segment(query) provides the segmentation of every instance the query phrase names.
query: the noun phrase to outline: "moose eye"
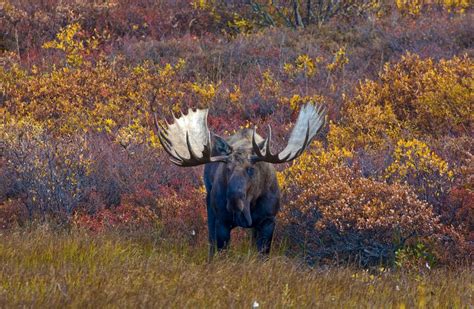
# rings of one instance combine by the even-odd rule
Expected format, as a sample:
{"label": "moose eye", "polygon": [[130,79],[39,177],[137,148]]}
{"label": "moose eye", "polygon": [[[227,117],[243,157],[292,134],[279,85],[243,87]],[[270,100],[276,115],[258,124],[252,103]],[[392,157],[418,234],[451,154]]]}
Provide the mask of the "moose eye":
{"label": "moose eye", "polygon": [[248,176],[252,177],[254,175],[255,169],[252,167],[247,167],[246,171],[248,175]]}

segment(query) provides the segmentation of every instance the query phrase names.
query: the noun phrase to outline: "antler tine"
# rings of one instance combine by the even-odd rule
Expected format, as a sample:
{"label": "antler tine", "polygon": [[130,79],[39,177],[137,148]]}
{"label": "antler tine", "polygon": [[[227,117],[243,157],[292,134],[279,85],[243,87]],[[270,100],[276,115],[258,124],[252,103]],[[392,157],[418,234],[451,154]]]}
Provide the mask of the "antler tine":
{"label": "antler tine", "polygon": [[309,136],[310,128],[310,124],[309,120],[308,120],[306,133],[305,138],[303,145],[303,146],[300,150],[302,151],[308,146],[309,142]]}
{"label": "antler tine", "polygon": [[198,160],[199,158],[199,157],[194,151],[192,148],[189,138],[189,132],[186,132],[186,142],[190,156],[190,159],[193,160]]}
{"label": "antler tine", "polygon": [[263,161],[271,163],[281,163],[278,161],[284,160],[288,160],[289,156],[290,158],[291,153],[288,153],[284,158],[280,159],[279,160],[278,155],[281,153],[273,154],[271,152],[271,146],[270,146],[272,135],[272,130],[270,125],[268,125],[269,130],[268,133],[268,137],[264,139],[263,145],[262,148],[264,149],[264,153],[262,155],[262,151],[256,142],[255,133],[256,135],[256,130],[254,127],[254,132],[252,138],[252,143],[253,149],[257,156],[253,156],[251,159],[255,162],[259,161]]}
{"label": "antler tine", "polygon": [[302,153],[306,148],[309,144],[309,139],[310,125],[309,121],[308,121],[306,133],[304,143],[303,141],[303,146],[298,150],[292,159],[293,159],[301,155]]}
{"label": "antler tine", "polygon": [[163,147],[163,148],[171,157],[176,159],[176,157],[177,153],[173,151],[172,147],[171,149],[171,144],[166,138],[161,131],[158,135],[159,140]]}
{"label": "antler tine", "polygon": [[172,144],[167,135],[168,135],[167,128],[169,128],[170,124],[165,120],[167,119],[164,120],[166,124],[166,129],[163,124],[158,121],[157,117],[156,112],[153,112],[153,117],[154,123],[158,133],[158,138],[160,142],[165,150],[170,156],[175,157],[172,150],[171,146]]}
{"label": "antler tine", "polygon": [[193,150],[190,144],[188,132],[186,132],[186,141],[188,146],[188,150],[190,155],[190,159],[186,158],[178,153],[178,152],[173,150],[170,145],[166,145],[162,143],[163,147],[167,153],[171,156],[170,161],[175,164],[179,166],[193,166],[192,162],[193,163],[196,162],[200,159],[199,158]]}
{"label": "antler tine", "polygon": [[[254,151],[258,157],[263,157],[263,155],[260,148],[256,142],[256,127],[254,127],[252,137],[252,146]],[[264,144],[266,144],[267,140],[268,139],[265,139]]]}
{"label": "antler tine", "polygon": [[[251,157],[254,162],[262,161],[272,163],[283,163],[288,162],[300,156],[307,147],[318,132],[324,123],[324,118],[327,110],[322,106],[315,106],[309,103],[301,109],[287,145],[282,151],[276,154],[272,154],[270,150],[271,132],[271,128],[269,125],[269,132],[268,137],[264,140],[264,144],[260,149],[255,140],[256,129],[254,132],[252,139],[252,144],[255,155]],[[264,152],[262,155],[262,149]]]}
{"label": "antler tine", "polygon": [[152,110],[153,116],[153,122],[157,130],[159,131],[160,128],[159,125],[156,112]]}
{"label": "antler tine", "polygon": [[268,126],[269,131],[268,132],[268,136],[266,140],[265,147],[265,155],[272,156],[270,146],[271,141],[272,137],[272,130],[270,124]]}

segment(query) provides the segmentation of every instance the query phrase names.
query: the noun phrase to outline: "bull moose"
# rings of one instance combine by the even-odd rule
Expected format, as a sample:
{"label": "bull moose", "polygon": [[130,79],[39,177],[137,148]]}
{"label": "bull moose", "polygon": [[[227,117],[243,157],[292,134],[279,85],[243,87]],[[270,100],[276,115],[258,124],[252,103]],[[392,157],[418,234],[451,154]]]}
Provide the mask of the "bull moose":
{"label": "bull moose", "polygon": [[169,154],[171,162],[183,168],[205,164],[204,173],[204,181],[207,193],[208,234],[210,247],[209,254],[211,258],[215,254],[216,246],[219,251],[228,247],[230,239],[230,232],[234,227],[253,228],[253,239],[257,246],[259,252],[269,254],[275,226],[275,219],[280,207],[280,192],[273,164],[288,162],[299,157],[324,124],[325,110],[308,102],[300,111],[286,147],[280,153],[272,154],[270,149],[271,137],[271,127],[269,127],[268,137],[264,139],[253,129],[244,129],[231,136],[224,138],[210,132],[207,123],[208,109],[189,110],[187,114],[174,119],[173,123],[159,123],[155,114],[154,121],[157,128],[159,139],[165,151]]}

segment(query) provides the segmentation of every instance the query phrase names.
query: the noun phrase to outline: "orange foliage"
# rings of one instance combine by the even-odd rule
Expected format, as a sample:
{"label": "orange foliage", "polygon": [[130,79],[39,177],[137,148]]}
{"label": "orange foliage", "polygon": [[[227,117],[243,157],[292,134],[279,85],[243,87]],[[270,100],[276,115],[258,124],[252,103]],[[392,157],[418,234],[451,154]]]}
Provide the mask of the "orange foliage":
{"label": "orange foliage", "polygon": [[[359,262],[365,264],[376,263],[385,259],[390,260],[397,247],[403,246],[407,242],[421,241],[433,246],[432,250],[442,252],[442,248],[447,245],[444,240],[449,239],[449,246],[459,246],[456,250],[464,250],[464,240],[454,229],[443,226],[431,205],[419,199],[409,186],[398,184],[390,184],[372,179],[365,178],[357,171],[350,168],[343,163],[339,150],[310,152],[302,156],[299,160],[283,173],[284,192],[286,196],[287,204],[281,216],[287,237],[298,239],[300,243],[305,245],[307,254],[321,259],[333,254],[340,254],[339,258],[344,259],[358,257]],[[349,152],[346,157],[351,157]],[[332,250],[329,254],[326,250]]]}

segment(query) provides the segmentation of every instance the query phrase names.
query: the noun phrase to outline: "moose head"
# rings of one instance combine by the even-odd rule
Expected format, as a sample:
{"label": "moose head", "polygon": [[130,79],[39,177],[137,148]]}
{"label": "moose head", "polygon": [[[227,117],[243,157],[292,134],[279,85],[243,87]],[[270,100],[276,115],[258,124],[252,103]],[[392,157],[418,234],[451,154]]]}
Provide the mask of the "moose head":
{"label": "moose head", "polygon": [[260,252],[269,253],[275,222],[275,217],[280,207],[280,193],[273,164],[289,162],[301,155],[324,124],[325,111],[321,106],[317,107],[312,104],[307,104],[301,109],[294,127],[291,133],[286,147],[282,151],[272,154],[271,149],[271,126],[265,139],[256,133],[256,129],[244,129],[231,136],[224,138],[210,132],[207,123],[208,110],[189,110],[187,114],[174,119],[172,123],[159,123],[155,115],[154,119],[160,141],[165,151],[169,154],[171,162],[182,167],[190,167],[205,164],[204,178],[207,194],[207,204],[210,250],[210,257],[214,254],[216,245],[219,250],[226,248],[230,240],[230,231],[235,227],[253,228],[254,239]]}

